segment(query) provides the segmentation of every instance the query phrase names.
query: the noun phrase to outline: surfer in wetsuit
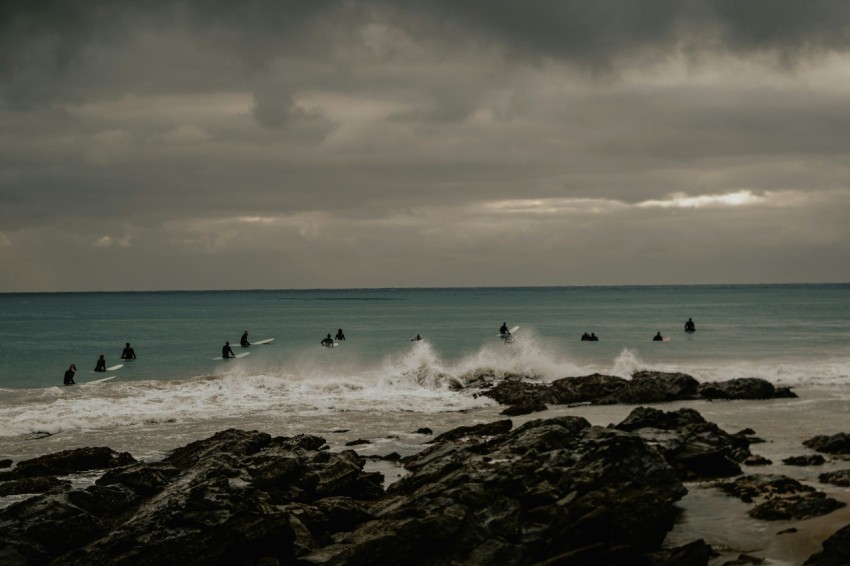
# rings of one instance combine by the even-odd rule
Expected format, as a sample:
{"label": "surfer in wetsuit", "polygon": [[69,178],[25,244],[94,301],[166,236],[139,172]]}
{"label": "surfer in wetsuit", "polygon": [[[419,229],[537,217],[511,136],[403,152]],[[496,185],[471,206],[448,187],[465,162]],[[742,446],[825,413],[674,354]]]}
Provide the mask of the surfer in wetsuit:
{"label": "surfer in wetsuit", "polygon": [[505,321],[499,329],[499,333],[504,336],[510,336],[510,331]]}
{"label": "surfer in wetsuit", "polygon": [[335,337],[336,341],[345,341],[346,339],[342,329],[340,328],[337,333]]}
{"label": "surfer in wetsuit", "polygon": [[226,359],[235,357],[235,355],[228,341],[227,340],[225,344],[222,348],[222,358]]}
{"label": "surfer in wetsuit", "polygon": [[240,345],[243,347],[249,347],[250,343],[248,339],[248,332],[246,329],[240,339]]}
{"label": "surfer in wetsuit", "polygon": [[74,377],[76,370],[75,364],[71,364],[67,370],[64,375],[64,385],[71,385],[75,384]]}
{"label": "surfer in wetsuit", "polygon": [[584,332],[581,337],[581,341],[590,341],[591,339],[590,335],[587,334],[589,333]]}
{"label": "surfer in wetsuit", "polygon": [[321,345],[328,348],[333,347],[334,344],[330,334],[326,334],[328,336],[321,341]]}
{"label": "surfer in wetsuit", "polygon": [[419,333],[415,337],[410,340],[411,341],[421,341],[422,339]]}
{"label": "surfer in wetsuit", "polygon": [[663,341],[663,338],[660,332],[660,331],[653,337],[652,341]]}
{"label": "surfer in wetsuit", "polygon": [[692,318],[689,318],[687,322],[685,323],[684,328],[685,332],[695,332],[695,324],[692,320]]}
{"label": "surfer in wetsuit", "polygon": [[134,350],[130,345],[130,343],[128,342],[122,352],[121,359],[124,360],[129,360],[136,359],[136,356]]}
{"label": "surfer in wetsuit", "polygon": [[599,338],[592,332],[589,338],[589,341],[599,341]]}
{"label": "surfer in wetsuit", "polygon": [[96,366],[94,370],[96,372],[105,372],[106,370],[106,362],[103,354],[101,354],[97,361]]}

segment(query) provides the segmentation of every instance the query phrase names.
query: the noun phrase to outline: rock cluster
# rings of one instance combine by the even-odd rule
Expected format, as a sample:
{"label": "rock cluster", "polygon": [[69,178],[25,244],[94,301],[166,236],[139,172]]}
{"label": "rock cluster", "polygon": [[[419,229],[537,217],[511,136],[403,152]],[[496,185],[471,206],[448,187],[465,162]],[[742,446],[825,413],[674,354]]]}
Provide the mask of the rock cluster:
{"label": "rock cluster", "polygon": [[840,433],[832,435],[822,435],[816,436],[803,442],[803,445],[818,452],[836,455],[850,455],[850,434],[846,433]]}
{"label": "rock cluster", "polygon": [[771,474],[752,474],[739,477],[730,482],[721,482],[715,485],[726,493],[737,497],[747,503],[761,501],[748,512],[754,518],[768,521],[798,519],[804,519],[828,514],[836,509],[844,507],[845,503],[835,500],[812,488],[786,476]]}
{"label": "rock cluster", "polygon": [[479,395],[487,396],[504,405],[510,405],[511,414],[522,414],[545,409],[547,405],[606,404],[643,404],[695,399],[763,399],[797,397],[789,388],[776,388],[768,381],[757,378],[739,378],[726,381],[701,384],[688,374],[651,371],[637,371],[630,380],[614,376],[599,374],[558,379],[548,384],[532,383],[514,379],[495,382],[482,380],[481,375],[467,386],[482,390]]}

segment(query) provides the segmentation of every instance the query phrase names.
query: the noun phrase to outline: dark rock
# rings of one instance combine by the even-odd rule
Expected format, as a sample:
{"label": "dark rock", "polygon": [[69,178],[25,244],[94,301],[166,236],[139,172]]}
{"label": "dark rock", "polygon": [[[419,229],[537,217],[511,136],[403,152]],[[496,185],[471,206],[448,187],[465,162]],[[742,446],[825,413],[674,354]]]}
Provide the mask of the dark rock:
{"label": "dark rock", "polygon": [[539,412],[548,410],[548,407],[542,403],[535,403],[528,405],[513,405],[507,408],[500,413],[507,416],[516,416],[528,414],[535,412]]}
{"label": "dark rock", "polygon": [[434,438],[428,443],[435,443],[447,441],[456,441],[468,437],[484,437],[504,434],[510,430],[513,426],[511,421],[506,419],[498,421],[476,425],[458,427],[448,431]]}
{"label": "dark rock", "polygon": [[819,492],[794,495],[788,497],[774,498],[764,502],[749,511],[749,515],[754,518],[768,521],[777,520],[805,519],[825,515],[837,509],[845,507],[845,503],[828,497],[824,494]]}
{"label": "dark rock", "polygon": [[0,469],[6,469],[11,467],[13,463],[14,462],[10,459],[4,459],[0,460]]}
{"label": "dark rock", "polygon": [[603,398],[602,403],[614,402],[631,404],[665,402],[686,399],[691,399],[696,397],[699,384],[697,380],[689,375],[681,373],[673,373],[650,371],[639,371],[632,374],[632,381],[627,382],[626,387],[607,397]]}
{"label": "dark rock", "polygon": [[40,476],[63,475],[78,472],[93,470],[114,468],[135,462],[134,458],[128,453],[119,453],[107,447],[91,447],[63,451],[19,462],[15,468],[5,475],[11,478],[22,478]]}
{"label": "dark rock", "polygon": [[433,432],[430,428],[424,427],[416,430],[415,433],[416,434],[432,435],[434,433]]}
{"label": "dark rock", "polygon": [[789,534],[793,534],[798,532],[798,529],[794,527],[790,527],[792,528],[785,529],[777,532],[776,534],[778,535]]}
{"label": "dark rock", "polygon": [[553,404],[575,404],[588,402],[596,403],[605,398],[607,403],[614,403],[610,399],[614,398],[616,394],[627,387],[629,382],[623,378],[595,373],[590,375],[584,376],[563,378],[552,382],[550,389],[553,400],[540,399]]}
{"label": "dark rock", "polygon": [[683,480],[692,480],[733,476],[741,473],[740,463],[750,457],[747,438],[728,434],[714,424],[707,422],[696,410],[684,408],[674,412],[664,412],[654,408],[638,407],[623,421],[614,427],[621,430],[633,431],[659,450],[680,475]]}
{"label": "dark rock", "polygon": [[850,563],[850,523],[836,532],[822,543],[822,551],[809,557],[804,564],[804,566],[845,566]]}
{"label": "dark rock", "polygon": [[818,466],[823,465],[826,461],[823,456],[817,454],[813,455],[807,455],[784,458],[782,462],[787,465],[796,466]]}
{"label": "dark rock", "polygon": [[700,539],[683,546],[649,554],[652,566],[706,566],[714,554],[713,549],[704,540]]}
{"label": "dark rock", "polygon": [[249,433],[234,429],[230,429],[217,433],[212,437],[194,442],[173,451],[163,462],[180,469],[185,469],[195,465],[207,455],[220,452],[227,452],[239,456],[243,456],[253,454],[268,446],[271,442],[271,436],[266,433],[261,433],[254,431]]}
{"label": "dark rock", "polygon": [[554,399],[550,386],[542,384],[521,382],[517,381],[501,381],[495,386],[483,392],[479,395],[491,398],[503,405],[534,405],[558,402]]}
{"label": "dark rock", "polygon": [[765,559],[746,554],[740,554],[737,559],[730,561],[724,562],[722,566],[737,566],[756,565],[765,564]]}
{"label": "dark rock", "polygon": [[844,487],[850,487],[850,469],[844,469],[820,474],[818,478],[821,483],[827,483]]}
{"label": "dark rock", "polygon": [[753,518],[770,521],[777,520],[803,519],[827,514],[838,508],[845,507],[844,503],[828,497],[813,488],[786,476],[767,474],[753,474],[736,478],[734,481],[714,484],[726,493],[738,497],[745,502],[752,502],[757,498],[767,499],[748,512]]}
{"label": "dark rock", "polygon": [[850,454],[850,434],[846,433],[840,433],[830,436],[822,435],[816,436],[803,442],[803,445],[818,452],[833,454],[840,454],[845,455]]}
{"label": "dark rock", "polygon": [[53,476],[38,476],[30,478],[24,478],[16,480],[12,480],[0,483],[0,496],[4,496],[22,494],[33,494],[44,493],[53,490],[65,490],[70,489],[72,483],[68,480],[61,480]]}
{"label": "dark rock", "polygon": [[749,466],[762,466],[771,465],[772,461],[763,456],[759,455],[753,455],[744,460],[743,464]]}
{"label": "dark rock", "polygon": [[337,430],[332,430],[331,433],[346,433],[350,431],[350,429],[335,429]]}
{"label": "dark rock", "polygon": [[143,497],[148,497],[160,492],[181,471],[177,468],[162,464],[149,465],[145,464],[137,464],[108,471],[95,482],[97,486],[107,486],[119,484],[128,488]]}
{"label": "dark rock", "polygon": [[357,440],[350,441],[345,443],[346,446],[354,446],[371,444],[371,441],[364,439],[355,439]]}
{"label": "dark rock", "polygon": [[703,383],[699,388],[699,396],[708,399],[770,399],[780,397],[795,397],[797,396],[786,387],[779,392],[770,382],[759,378],[738,378],[721,382]]}

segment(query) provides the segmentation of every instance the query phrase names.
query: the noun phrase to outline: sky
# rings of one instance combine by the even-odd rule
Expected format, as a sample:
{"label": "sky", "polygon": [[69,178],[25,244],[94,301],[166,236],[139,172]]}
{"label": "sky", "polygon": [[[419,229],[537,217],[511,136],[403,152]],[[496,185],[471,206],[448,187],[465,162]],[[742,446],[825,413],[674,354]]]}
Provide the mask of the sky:
{"label": "sky", "polygon": [[0,292],[474,286],[850,282],[850,3],[843,0],[585,0],[279,1],[252,0],[54,1],[5,0],[0,6]]}

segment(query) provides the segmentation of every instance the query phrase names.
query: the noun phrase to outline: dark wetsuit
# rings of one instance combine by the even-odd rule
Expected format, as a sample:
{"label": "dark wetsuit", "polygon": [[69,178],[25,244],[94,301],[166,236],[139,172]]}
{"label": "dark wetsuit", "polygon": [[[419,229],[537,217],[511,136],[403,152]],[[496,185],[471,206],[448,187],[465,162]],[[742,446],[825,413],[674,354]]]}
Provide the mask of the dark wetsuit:
{"label": "dark wetsuit", "polygon": [[75,384],[74,377],[75,373],[74,371],[69,369],[65,372],[64,377],[64,385],[71,385]]}
{"label": "dark wetsuit", "polygon": [[684,328],[686,332],[695,332],[695,323],[690,319],[685,323]]}
{"label": "dark wetsuit", "polygon": [[229,344],[225,344],[222,349],[222,358],[226,358],[224,359],[235,357],[235,355]]}
{"label": "dark wetsuit", "polygon": [[500,334],[507,335],[505,334],[510,334],[509,330],[506,324],[503,323],[499,330]]}
{"label": "dark wetsuit", "polygon": [[599,341],[599,338],[594,334],[596,333],[591,333],[590,338],[589,336],[589,341]]}
{"label": "dark wetsuit", "polygon": [[585,331],[581,337],[581,341],[589,341],[591,340],[590,335],[588,335]]}
{"label": "dark wetsuit", "polygon": [[122,354],[121,359],[126,360],[136,359],[136,355],[135,354],[134,349],[128,346],[123,350]]}
{"label": "dark wetsuit", "polygon": [[325,347],[333,347],[333,341],[331,338],[329,333],[326,338],[325,338],[321,341],[321,345]]}
{"label": "dark wetsuit", "polygon": [[106,370],[106,364],[105,359],[102,357],[97,360],[96,366],[94,370],[96,372],[105,372]]}
{"label": "dark wetsuit", "polygon": [[248,334],[246,331],[242,336],[240,340],[240,344],[242,347],[246,347],[250,346],[250,343],[248,339]]}
{"label": "dark wetsuit", "polygon": [[659,331],[659,333],[654,336],[652,340],[655,341],[663,341],[663,338]]}
{"label": "dark wetsuit", "polygon": [[346,339],[342,329],[339,329],[335,337],[336,340],[341,341],[345,341]]}

